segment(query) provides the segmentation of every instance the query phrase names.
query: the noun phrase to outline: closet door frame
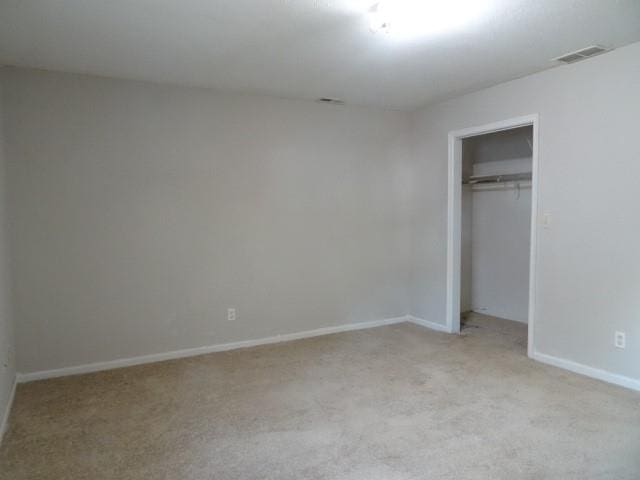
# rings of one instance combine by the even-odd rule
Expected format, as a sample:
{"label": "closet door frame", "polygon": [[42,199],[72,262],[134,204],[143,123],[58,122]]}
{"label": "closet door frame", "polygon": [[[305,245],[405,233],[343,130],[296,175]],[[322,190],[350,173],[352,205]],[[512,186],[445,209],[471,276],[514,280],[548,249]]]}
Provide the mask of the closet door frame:
{"label": "closet door frame", "polygon": [[447,328],[450,333],[460,333],[461,248],[462,140],[466,138],[521,127],[532,126],[532,180],[531,225],[529,275],[528,338],[528,356],[532,358],[534,351],[534,332],[535,314],[537,234],[538,220],[538,172],[539,168],[538,147],[539,117],[537,113],[525,116],[518,117],[487,124],[448,132],[448,195],[447,228],[447,281],[446,312]]}

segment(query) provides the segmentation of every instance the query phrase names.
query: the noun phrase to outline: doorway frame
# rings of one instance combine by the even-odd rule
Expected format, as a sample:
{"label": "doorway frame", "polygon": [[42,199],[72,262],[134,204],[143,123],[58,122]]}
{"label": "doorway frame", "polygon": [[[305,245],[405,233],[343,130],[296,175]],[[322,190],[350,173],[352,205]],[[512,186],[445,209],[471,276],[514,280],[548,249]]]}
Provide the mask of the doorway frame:
{"label": "doorway frame", "polygon": [[460,333],[461,250],[461,218],[462,196],[462,139],[521,127],[532,126],[532,181],[529,280],[528,331],[528,356],[532,357],[534,353],[534,337],[536,281],[537,233],[538,217],[539,169],[538,144],[539,135],[539,114],[533,114],[448,132],[448,184],[447,229],[447,279],[446,314],[447,328],[450,333]]}

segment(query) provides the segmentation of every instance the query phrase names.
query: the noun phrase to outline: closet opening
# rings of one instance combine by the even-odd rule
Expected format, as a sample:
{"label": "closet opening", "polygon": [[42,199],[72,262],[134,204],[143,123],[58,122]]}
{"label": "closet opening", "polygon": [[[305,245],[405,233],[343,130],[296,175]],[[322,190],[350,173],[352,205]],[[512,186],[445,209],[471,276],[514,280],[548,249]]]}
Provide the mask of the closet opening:
{"label": "closet opening", "polygon": [[466,328],[508,328],[527,336],[527,350],[530,357],[534,348],[533,338],[535,279],[535,250],[537,207],[537,116],[531,116],[449,133],[449,179],[447,285],[447,323],[451,333],[458,333]]}

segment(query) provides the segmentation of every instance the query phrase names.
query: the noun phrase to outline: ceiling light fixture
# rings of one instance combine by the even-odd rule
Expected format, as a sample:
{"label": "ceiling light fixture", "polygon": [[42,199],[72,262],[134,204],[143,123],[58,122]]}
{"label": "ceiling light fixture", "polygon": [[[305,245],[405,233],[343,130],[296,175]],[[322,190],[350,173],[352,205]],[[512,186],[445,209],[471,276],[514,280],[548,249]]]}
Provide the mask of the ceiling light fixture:
{"label": "ceiling light fixture", "polygon": [[380,0],[368,9],[370,29],[374,32],[386,33],[399,38],[413,38],[458,28],[465,25],[471,20],[478,17],[487,7],[491,0]]}
{"label": "ceiling light fixture", "polygon": [[373,5],[370,9],[369,14],[369,18],[371,31],[375,33],[380,32],[389,33],[390,29],[390,23],[391,19],[388,11],[387,2],[380,2]]}

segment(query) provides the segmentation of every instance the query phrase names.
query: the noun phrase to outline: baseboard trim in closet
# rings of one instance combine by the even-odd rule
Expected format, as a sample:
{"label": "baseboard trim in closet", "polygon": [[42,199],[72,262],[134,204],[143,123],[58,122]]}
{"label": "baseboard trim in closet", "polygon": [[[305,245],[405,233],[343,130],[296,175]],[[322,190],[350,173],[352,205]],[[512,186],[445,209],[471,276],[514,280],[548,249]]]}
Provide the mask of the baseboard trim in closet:
{"label": "baseboard trim in closet", "polygon": [[433,330],[446,333],[451,333],[449,329],[446,325],[409,315],[408,314],[408,321],[417,325]]}

